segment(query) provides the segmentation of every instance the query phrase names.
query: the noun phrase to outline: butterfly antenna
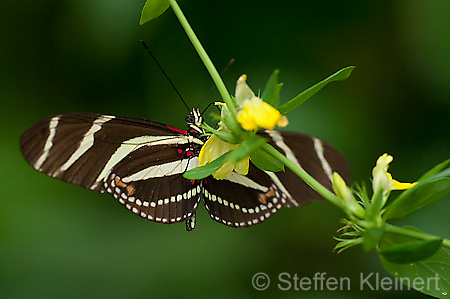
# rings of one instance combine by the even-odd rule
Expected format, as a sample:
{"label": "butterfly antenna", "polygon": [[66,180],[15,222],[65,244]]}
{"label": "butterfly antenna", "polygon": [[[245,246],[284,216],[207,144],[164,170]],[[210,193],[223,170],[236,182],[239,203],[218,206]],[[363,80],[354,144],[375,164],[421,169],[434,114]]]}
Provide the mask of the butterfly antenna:
{"label": "butterfly antenna", "polygon": [[[220,72],[220,76],[222,76],[229,68],[234,62],[235,60],[233,57],[228,63],[224,69]],[[198,107],[200,107],[201,104],[207,97],[212,91],[214,89],[215,85],[213,84],[208,91],[203,97],[200,102],[197,106]],[[208,109],[211,104],[211,103],[206,107],[201,114],[203,115],[204,112]]]}
{"label": "butterfly antenna", "polygon": [[140,41],[145,48],[146,50],[151,56],[163,74],[169,82],[187,109],[189,112],[190,110],[190,109],[177,89],[164,70],[158,61],[152,53],[148,47],[143,40],[140,40]]}
{"label": "butterfly antenna", "polygon": [[[207,110],[213,103],[214,102],[210,102],[207,106],[201,113],[202,117],[203,115]],[[220,113],[220,108],[216,106],[218,109]]]}

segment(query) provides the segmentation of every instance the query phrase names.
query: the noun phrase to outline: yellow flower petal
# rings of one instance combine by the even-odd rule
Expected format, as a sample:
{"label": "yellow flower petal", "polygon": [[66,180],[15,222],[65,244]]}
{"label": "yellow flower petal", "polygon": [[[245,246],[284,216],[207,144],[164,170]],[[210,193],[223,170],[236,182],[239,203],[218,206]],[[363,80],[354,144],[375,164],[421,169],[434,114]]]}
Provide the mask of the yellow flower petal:
{"label": "yellow flower petal", "polygon": [[[213,161],[222,155],[236,148],[239,144],[231,144],[224,141],[220,139],[213,135],[208,139],[202,147],[199,156],[199,165],[202,166],[208,163]],[[213,177],[216,179],[224,179],[234,170],[238,173],[244,175],[248,174],[249,163],[249,159],[248,157],[240,161],[236,164],[234,164],[230,161],[225,162],[220,168],[213,173]]]}
{"label": "yellow flower petal", "polygon": [[234,170],[238,173],[242,175],[246,175],[248,174],[249,166],[249,159],[248,157],[238,162],[235,167]]}
{"label": "yellow flower petal", "polygon": [[333,179],[332,186],[334,191],[337,196],[347,202],[349,202],[349,201],[351,197],[351,192],[350,190],[341,176],[336,172],[334,172],[332,178]]}
{"label": "yellow flower petal", "polygon": [[243,129],[250,131],[252,130],[256,130],[258,127],[258,125],[253,117],[249,112],[248,109],[243,109],[239,111],[238,116],[238,121],[241,125]]}
{"label": "yellow flower petal", "polygon": [[235,94],[235,98],[238,105],[242,105],[244,101],[252,98],[256,96],[255,95],[251,89],[247,84],[246,82],[247,78],[247,75],[243,74],[244,75],[241,75],[237,81],[236,85]]}
{"label": "yellow flower petal", "polygon": [[216,171],[212,173],[214,178],[219,180],[224,179],[233,171],[234,165],[229,161],[226,162]]}
{"label": "yellow flower petal", "polygon": [[391,190],[405,190],[410,188],[417,184],[417,182],[411,183],[402,183],[395,180],[392,180],[392,183]]}
{"label": "yellow flower petal", "polygon": [[280,127],[286,127],[289,123],[289,122],[286,116],[282,116],[282,118],[278,121],[277,126]]}

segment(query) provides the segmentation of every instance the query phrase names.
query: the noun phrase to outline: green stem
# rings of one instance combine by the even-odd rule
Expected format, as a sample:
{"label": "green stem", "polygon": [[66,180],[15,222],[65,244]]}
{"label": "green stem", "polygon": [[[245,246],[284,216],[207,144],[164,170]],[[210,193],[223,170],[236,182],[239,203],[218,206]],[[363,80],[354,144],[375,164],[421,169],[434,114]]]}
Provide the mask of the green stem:
{"label": "green stem", "polygon": [[[386,223],[385,226],[385,231],[391,233],[405,236],[421,240],[439,239],[441,237],[439,237],[425,233],[419,231],[415,231],[406,229]],[[442,239],[442,245],[447,248],[450,248],[450,240],[446,239]]]}
{"label": "green stem", "polygon": [[175,0],[169,0],[171,6],[181,25],[184,29],[191,42],[199,55],[205,66],[209,72],[222,98],[227,105],[230,111],[235,111],[236,109],[235,105],[231,98],[229,93],[218,72],[201,44],[180,8]]}

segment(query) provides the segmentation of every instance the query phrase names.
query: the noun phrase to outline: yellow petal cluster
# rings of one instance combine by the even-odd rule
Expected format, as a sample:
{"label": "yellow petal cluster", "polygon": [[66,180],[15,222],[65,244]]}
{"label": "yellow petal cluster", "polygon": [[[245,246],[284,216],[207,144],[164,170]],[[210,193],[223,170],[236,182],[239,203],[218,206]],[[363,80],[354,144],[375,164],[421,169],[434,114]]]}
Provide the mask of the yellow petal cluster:
{"label": "yellow petal cluster", "polygon": [[[240,76],[237,81],[235,93],[235,100],[239,107],[237,113],[237,119],[244,130],[251,131],[263,128],[273,130],[276,125],[282,127],[287,126],[288,122],[286,116],[282,116],[279,111],[255,95],[246,82],[247,77],[245,74]],[[213,135],[205,143],[202,147],[199,156],[199,165],[202,166],[213,161],[222,155],[236,148],[240,144],[231,144],[224,141]],[[233,171],[243,175],[247,175],[249,166],[249,157],[235,163],[228,161],[221,166],[218,170],[213,173],[213,177],[217,179],[224,179]],[[228,107],[223,103],[217,102],[216,105],[220,107],[222,120],[219,123],[219,130],[228,131],[224,119],[230,111],[228,111]]]}
{"label": "yellow petal cluster", "polygon": [[283,127],[287,126],[288,121],[286,116],[282,116],[279,111],[255,95],[246,82],[247,76],[244,74],[239,77],[236,84],[235,97],[236,101],[241,109],[237,112],[238,120],[244,130],[255,130],[259,128],[263,128],[273,130],[276,125]]}
{"label": "yellow petal cluster", "polygon": [[[207,140],[201,149],[199,156],[199,165],[202,166],[208,163],[213,161],[222,155],[236,148],[239,144],[231,144],[221,140],[213,135]],[[249,166],[249,159],[248,157],[234,164],[230,161],[228,161],[224,164],[216,171],[212,174],[215,179],[225,179],[233,170],[242,175],[247,175]]]}
{"label": "yellow petal cluster", "polygon": [[238,121],[241,125],[243,129],[248,130],[254,130],[259,128],[263,128],[273,130],[276,125],[281,126],[286,126],[288,122],[286,117],[281,115],[279,111],[258,97],[254,97],[250,99],[243,102],[242,109],[238,113]]}

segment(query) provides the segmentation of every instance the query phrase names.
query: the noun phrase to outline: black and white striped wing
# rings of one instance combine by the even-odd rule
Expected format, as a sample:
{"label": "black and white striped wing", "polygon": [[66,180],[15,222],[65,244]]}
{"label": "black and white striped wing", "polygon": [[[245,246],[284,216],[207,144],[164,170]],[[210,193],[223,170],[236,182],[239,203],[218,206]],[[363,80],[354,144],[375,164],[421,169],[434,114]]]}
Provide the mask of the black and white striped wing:
{"label": "black and white striped wing", "polygon": [[139,215],[153,221],[167,223],[180,222],[194,214],[201,196],[200,182],[192,181],[182,178],[182,173],[198,165],[198,159],[194,154],[203,142],[198,139],[188,136],[186,132],[158,123],[137,119],[94,114],[69,114],[56,116],[36,123],[23,134],[20,141],[21,150],[28,163],[37,170],[55,178],[93,190],[110,193],[130,210]]}
{"label": "black and white striped wing", "polygon": [[[233,172],[225,180],[216,180],[211,177],[207,178],[204,187],[204,203],[212,219],[229,226],[236,227],[247,227],[261,222],[273,215],[282,207],[296,207],[310,203],[312,199],[322,199],[321,196],[288,169],[284,172],[272,173],[258,169],[250,163],[249,173],[246,177]],[[269,139],[273,146],[295,163],[301,167],[328,189],[332,191],[332,174],[335,170],[347,181],[350,173],[347,161],[344,156],[331,146],[312,136],[293,132],[277,131],[266,131],[259,134]]]}
{"label": "black and white striped wing", "polygon": [[257,168],[251,162],[248,175],[244,176],[233,172],[225,179],[221,180],[217,180],[210,176],[206,178],[203,187],[203,198],[206,208],[212,219],[216,221],[232,227],[247,227],[261,222],[273,215],[276,211],[282,207],[283,194],[279,192],[277,187],[269,174]]}
{"label": "black and white striped wing", "polygon": [[[337,149],[317,138],[312,136],[295,132],[281,131],[267,131],[260,135],[267,137],[271,140],[270,144],[318,181],[321,185],[325,186],[328,190],[333,191],[332,186],[332,176],[333,172],[338,172],[347,182],[350,178],[350,170],[349,165],[346,159]],[[274,181],[279,182],[280,188],[286,195],[288,199],[285,206],[290,207],[300,206],[310,203],[312,199],[324,199],[320,195],[304,182],[300,180],[292,171],[286,168],[285,172],[278,172],[272,176]]]}

